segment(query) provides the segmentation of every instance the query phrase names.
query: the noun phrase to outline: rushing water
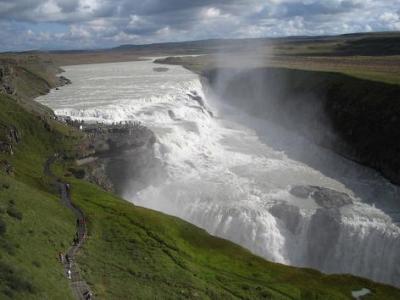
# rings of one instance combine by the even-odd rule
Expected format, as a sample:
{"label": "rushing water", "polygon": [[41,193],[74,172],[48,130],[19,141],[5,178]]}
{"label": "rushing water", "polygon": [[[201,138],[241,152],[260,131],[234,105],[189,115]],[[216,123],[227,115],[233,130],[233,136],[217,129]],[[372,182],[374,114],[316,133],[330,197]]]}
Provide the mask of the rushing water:
{"label": "rushing water", "polygon": [[[197,76],[178,66],[169,66],[169,72],[154,72],[155,65],[148,61],[137,62],[85,65],[65,67],[65,75],[74,83],[37,99],[55,110],[57,114],[66,115],[78,119],[109,122],[131,120],[139,120],[157,135],[156,151],[158,158],[162,161],[168,176],[163,184],[136,191],[127,186],[123,196],[134,203],[180,217],[205,229],[211,233],[231,240],[270,260],[297,266],[309,266],[328,272],[355,274],[400,286],[400,229],[395,223],[399,210],[399,189],[389,183],[372,170],[359,166],[327,151],[311,145],[295,135],[264,121],[255,119],[228,105],[230,99],[218,99],[205,94]],[[310,196],[304,197],[290,193],[291,187],[312,185],[350,194],[353,203],[323,205]]]}

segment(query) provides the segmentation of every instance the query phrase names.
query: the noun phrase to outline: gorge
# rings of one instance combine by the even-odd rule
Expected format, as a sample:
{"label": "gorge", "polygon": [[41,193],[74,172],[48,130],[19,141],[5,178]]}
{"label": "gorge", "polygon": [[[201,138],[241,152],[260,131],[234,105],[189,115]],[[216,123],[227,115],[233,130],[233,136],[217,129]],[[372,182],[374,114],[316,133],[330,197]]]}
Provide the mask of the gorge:
{"label": "gorge", "polygon": [[[323,146],[338,142],[331,124],[314,100],[310,106],[302,106],[301,98],[310,98],[305,82],[322,86],[322,82],[309,78],[290,86],[277,84],[279,76],[289,78],[282,71],[272,74],[272,85],[265,84],[265,78],[256,74],[247,82],[238,74],[228,71],[208,74],[208,82],[202,81],[196,75],[178,66],[170,66],[166,72],[154,72],[152,61],[70,66],[65,68],[65,76],[73,82],[36,99],[55,110],[57,114],[88,122],[114,122],[139,121],[155,133],[154,158],[166,176],[152,180],[159,169],[146,171],[146,164],[134,167],[120,192],[124,198],[136,204],[177,216],[205,229],[210,233],[230,240],[269,260],[290,265],[312,267],[328,273],[349,273],[400,286],[400,269],[399,188],[375,171],[342,157]],[[290,89],[291,98],[298,100],[296,105],[281,106],[273,100],[288,94]],[[304,115],[314,122],[304,125]],[[346,149],[347,144],[338,143],[341,150]],[[134,175],[140,173],[146,175],[146,180]],[[264,102],[266,94],[270,95],[270,101]],[[397,151],[384,146],[385,151]],[[389,169],[386,174],[394,173]]]}

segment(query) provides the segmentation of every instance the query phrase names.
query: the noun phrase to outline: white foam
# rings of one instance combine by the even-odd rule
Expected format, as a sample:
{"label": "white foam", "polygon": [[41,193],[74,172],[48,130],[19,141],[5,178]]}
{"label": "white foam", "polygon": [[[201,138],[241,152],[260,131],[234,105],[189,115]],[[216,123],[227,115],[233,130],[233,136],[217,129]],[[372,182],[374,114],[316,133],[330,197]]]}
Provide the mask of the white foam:
{"label": "white foam", "polygon": [[[154,65],[149,62],[123,63],[66,67],[66,75],[73,83],[38,99],[54,109],[57,113],[84,120],[109,122],[129,120],[140,120],[157,134],[156,154],[164,163],[168,176],[166,183],[139,191],[126,187],[125,198],[137,204],[178,216],[199,226],[214,234],[231,240],[270,260],[293,265],[314,267],[327,272],[351,273],[400,286],[400,231],[386,214],[363,202],[394,200],[399,190],[374,173],[319,149],[306,148],[322,161],[329,161],[332,166],[329,173],[288,157],[286,151],[277,149],[274,143],[287,135],[289,143],[298,143],[295,137],[262,121],[256,121],[205,96],[198,78],[193,74],[177,66],[169,66],[170,71],[162,73],[153,72]],[[316,218],[319,206],[311,199],[300,199],[291,195],[288,191],[292,185],[316,185],[348,193],[353,196],[354,204],[339,209],[339,217],[333,212],[326,218]],[[206,105],[218,118],[213,118],[200,104],[187,95],[193,90],[206,100]],[[337,166],[346,171],[345,177],[336,173]],[[266,128],[270,131],[261,136],[258,128]],[[168,111],[172,111],[175,117],[171,118]],[[364,190],[371,192],[360,194]]]}

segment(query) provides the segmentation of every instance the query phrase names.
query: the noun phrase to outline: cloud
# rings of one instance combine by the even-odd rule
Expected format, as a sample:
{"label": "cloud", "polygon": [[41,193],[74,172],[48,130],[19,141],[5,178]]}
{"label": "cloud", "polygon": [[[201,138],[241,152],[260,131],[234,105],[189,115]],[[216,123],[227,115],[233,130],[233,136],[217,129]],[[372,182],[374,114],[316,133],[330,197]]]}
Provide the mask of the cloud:
{"label": "cloud", "polygon": [[400,0],[227,0],[51,0],[0,0],[0,37],[3,42],[0,46],[0,50],[20,50],[44,48],[95,48],[116,46],[120,43],[141,43],[190,40],[210,38],[229,38],[298,35],[315,35],[370,31],[400,30],[400,19],[399,14]]}

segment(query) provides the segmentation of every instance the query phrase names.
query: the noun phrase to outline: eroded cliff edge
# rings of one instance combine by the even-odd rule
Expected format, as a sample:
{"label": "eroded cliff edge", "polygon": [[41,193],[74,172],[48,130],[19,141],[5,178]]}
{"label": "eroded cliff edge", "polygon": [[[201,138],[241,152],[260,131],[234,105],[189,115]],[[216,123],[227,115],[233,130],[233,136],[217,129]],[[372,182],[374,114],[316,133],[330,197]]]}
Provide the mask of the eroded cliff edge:
{"label": "eroded cliff edge", "polygon": [[296,70],[281,68],[269,68],[265,67],[247,70],[223,69],[211,69],[202,73],[204,83],[216,94],[222,99],[250,114],[263,119],[267,119],[298,133],[317,144],[330,149],[346,157],[377,170],[395,184],[400,184],[400,86],[360,79],[338,73]]}

